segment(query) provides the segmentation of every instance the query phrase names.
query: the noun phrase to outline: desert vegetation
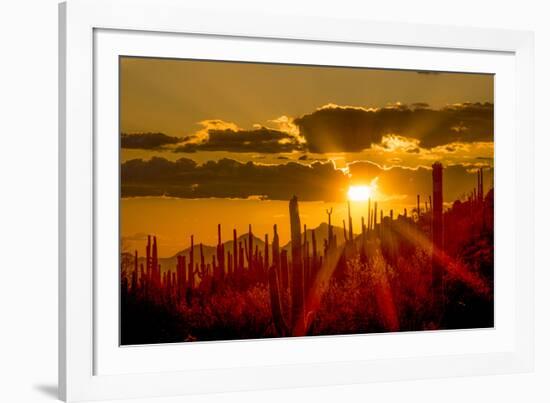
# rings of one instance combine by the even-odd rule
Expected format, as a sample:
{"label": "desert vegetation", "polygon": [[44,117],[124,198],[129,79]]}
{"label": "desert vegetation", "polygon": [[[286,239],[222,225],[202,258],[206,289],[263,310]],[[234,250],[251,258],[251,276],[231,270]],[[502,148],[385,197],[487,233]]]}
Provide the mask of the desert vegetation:
{"label": "desert vegetation", "polygon": [[[143,254],[123,252],[121,256],[121,345],[260,338],[493,327],[493,189],[484,192],[482,170],[477,173],[477,183],[472,192],[444,208],[442,196],[443,167],[436,163],[433,167],[433,193],[422,207],[418,196],[415,208],[399,212],[379,210],[377,202],[370,200],[360,222],[353,222],[348,202],[348,219],[334,224],[331,210],[326,210],[326,220],[316,228],[307,228],[301,224],[298,198],[294,196],[289,202],[288,218],[290,222],[291,240],[287,245],[280,245],[277,225],[271,233],[258,237],[251,223],[247,233],[239,234],[235,230],[218,225],[218,243],[214,246],[204,245],[191,234],[187,248],[173,257],[174,264],[163,264],[159,256],[156,236],[150,234]],[[232,239],[222,243],[224,231],[231,231]]]}

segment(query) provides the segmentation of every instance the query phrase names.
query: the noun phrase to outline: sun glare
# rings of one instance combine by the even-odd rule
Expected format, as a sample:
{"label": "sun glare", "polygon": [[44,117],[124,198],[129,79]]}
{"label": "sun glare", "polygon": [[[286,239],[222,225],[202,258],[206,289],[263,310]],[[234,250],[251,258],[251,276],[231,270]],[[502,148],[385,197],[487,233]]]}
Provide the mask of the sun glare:
{"label": "sun glare", "polygon": [[371,197],[372,191],[371,187],[367,185],[353,185],[355,186],[350,186],[348,190],[348,197],[350,201],[365,201],[369,199]]}

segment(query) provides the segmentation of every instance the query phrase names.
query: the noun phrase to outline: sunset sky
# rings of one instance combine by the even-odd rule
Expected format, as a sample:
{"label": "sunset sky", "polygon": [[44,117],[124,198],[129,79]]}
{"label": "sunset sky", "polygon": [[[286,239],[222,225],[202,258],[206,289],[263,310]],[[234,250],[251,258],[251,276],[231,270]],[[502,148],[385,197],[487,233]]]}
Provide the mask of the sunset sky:
{"label": "sunset sky", "polygon": [[[121,223],[123,243],[129,248],[142,248],[146,233],[158,234],[161,256],[170,256],[187,246],[190,234],[206,244],[215,243],[217,222],[225,229],[224,238],[229,238],[234,227],[243,233],[250,222],[260,238],[276,223],[281,227],[282,242],[288,239],[287,202],[295,193],[301,202],[300,207],[304,222],[313,228],[326,220],[325,209],[334,205],[337,217],[345,214],[345,202],[352,186],[360,186],[387,211],[392,208],[401,213],[403,208],[415,206],[417,193],[425,200],[431,192],[431,164],[438,160],[444,164],[444,201],[451,202],[472,190],[476,183],[475,168],[484,165],[486,189],[492,186],[493,149],[493,76],[489,75],[247,63],[200,61],[123,57],[120,62],[121,201]],[[364,200],[353,202],[354,215],[364,215]]]}

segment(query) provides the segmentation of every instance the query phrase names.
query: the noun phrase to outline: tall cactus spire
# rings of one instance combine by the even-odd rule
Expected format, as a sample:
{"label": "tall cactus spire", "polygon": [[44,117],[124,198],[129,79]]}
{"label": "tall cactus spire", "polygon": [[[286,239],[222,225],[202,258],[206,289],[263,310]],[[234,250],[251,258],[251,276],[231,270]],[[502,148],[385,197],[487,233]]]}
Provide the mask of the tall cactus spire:
{"label": "tall cactus spire", "polygon": [[146,256],[146,269],[145,273],[148,278],[149,282],[151,279],[151,237],[149,234],[147,237]]}
{"label": "tall cactus spire", "polygon": [[131,275],[131,290],[134,294],[137,290],[137,285],[139,272],[138,269],[138,252],[139,251],[135,250],[134,259],[134,269]]}
{"label": "tall cactus spire", "polygon": [[277,224],[273,225],[273,231],[272,252],[272,257],[273,265],[278,270],[276,271],[280,271],[280,253],[279,238],[277,230]]}
{"label": "tall cactus spire", "polygon": [[134,256],[134,272],[136,275],[137,277],[138,273],[138,252],[136,248]]}
{"label": "tall cactus spire", "polygon": [[346,221],[344,220],[342,220],[343,225],[343,229],[344,239],[347,244],[348,241],[348,235],[346,227]]}
{"label": "tall cactus spire", "polygon": [[368,207],[367,224],[367,230],[371,231],[371,219],[372,221],[371,213],[372,215],[371,208],[371,200],[369,196],[368,203]]}
{"label": "tall cactus spire", "polygon": [[365,221],[363,216],[361,216],[361,247],[363,251],[366,239],[367,227],[365,224]]}
{"label": "tall cactus spire", "polygon": [[[348,200],[347,204],[348,210],[348,223],[349,223],[348,227],[349,233],[348,238],[350,242],[353,242],[353,227],[351,213],[350,201]],[[370,204],[369,205],[370,207]]]}
{"label": "tall cactus spire", "polygon": [[221,224],[218,224],[218,242],[216,250],[217,262],[216,272],[215,276],[218,280],[222,281],[225,275],[225,253],[224,244],[222,243],[221,228]]}
{"label": "tall cactus spire", "polygon": [[291,232],[291,245],[292,267],[292,282],[291,280],[292,292],[291,310],[292,326],[294,335],[302,335],[304,331],[304,281],[301,234],[301,226],[297,196],[293,196],[289,203],[290,226]]}
{"label": "tall cactus spire", "polygon": [[269,241],[268,234],[265,234],[264,239],[264,257],[263,255],[264,261],[264,270],[267,270],[269,267]]}
{"label": "tall cactus spire", "polygon": [[476,201],[480,201],[481,197],[480,186],[480,173],[479,168],[476,173],[477,174],[477,178],[476,195]]}
{"label": "tall cactus spire", "polygon": [[317,251],[317,244],[315,232],[315,229],[312,229],[311,232],[312,253],[312,268],[315,273],[317,269],[318,252]]}
{"label": "tall cactus spire", "polygon": [[281,304],[281,295],[279,282],[277,270],[275,266],[272,266],[267,269],[268,271],[268,279],[270,295],[270,302],[273,321],[276,330],[279,336],[283,337],[288,335],[290,333],[284,318],[283,312]]}
{"label": "tall cactus spire", "polygon": [[373,229],[376,229],[377,221],[377,210],[378,206],[377,205],[377,201],[375,201],[374,204],[373,221]]}
{"label": "tall cactus spire", "polygon": [[233,270],[234,272],[238,272],[238,248],[237,233],[236,229],[233,229]]}
{"label": "tall cactus spire", "polygon": [[203,244],[201,243],[199,244],[200,258],[200,270],[202,275],[204,275],[206,272],[205,255],[204,257]]}
{"label": "tall cactus spire", "polygon": [[190,289],[194,288],[194,238],[191,234],[190,241],[189,263],[188,269],[188,273],[187,280],[189,284]]}
{"label": "tall cactus spire", "polygon": [[484,198],[484,194],[483,177],[483,168],[482,166],[479,170],[480,178],[480,199],[482,202]]}
{"label": "tall cactus spire", "polygon": [[249,224],[248,239],[248,258],[249,270],[253,268],[253,259],[254,261],[253,254],[253,239],[252,226],[253,225]]}
{"label": "tall cactus spire", "polygon": [[432,288],[434,295],[434,301],[439,309],[442,309],[443,297],[443,270],[439,261],[438,257],[443,247],[443,167],[441,163],[437,162],[432,165],[433,198],[432,215],[432,239],[433,243],[432,262]]}
{"label": "tall cactus spire", "polygon": [[443,172],[443,168],[441,163],[435,162],[432,167],[433,193],[433,231],[432,231],[434,247],[441,248],[443,244],[443,225],[442,221],[443,209],[443,190],[442,186]]}
{"label": "tall cactus spire", "polygon": [[158,286],[160,285],[160,271],[158,265],[158,256],[157,241],[156,236],[153,237],[152,256],[152,272],[155,279],[155,285]]}
{"label": "tall cactus spire", "polygon": [[334,246],[333,243],[334,236],[333,233],[333,229],[331,219],[332,214],[333,210],[332,208],[328,209],[327,208],[326,212],[328,216],[328,239],[327,243],[328,249],[332,248]]}

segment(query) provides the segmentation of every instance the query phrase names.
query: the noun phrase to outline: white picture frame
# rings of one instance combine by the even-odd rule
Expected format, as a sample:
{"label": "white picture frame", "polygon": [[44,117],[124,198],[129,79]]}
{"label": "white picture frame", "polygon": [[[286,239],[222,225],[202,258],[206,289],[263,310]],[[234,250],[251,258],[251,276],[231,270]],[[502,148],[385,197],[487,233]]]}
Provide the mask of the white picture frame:
{"label": "white picture frame", "polygon": [[[255,389],[339,384],[435,377],[532,371],[534,358],[533,333],[533,290],[534,286],[533,237],[534,174],[533,169],[533,35],[528,32],[404,24],[313,18],[282,18],[276,15],[232,15],[188,9],[182,2],[166,0],[71,0],[60,5],[59,190],[60,221],[59,226],[59,389],[61,398],[68,401],[159,396]],[[142,349],[131,355],[113,343],[104,302],[116,304],[102,283],[108,276],[99,275],[97,264],[103,254],[98,237],[101,232],[103,189],[97,185],[108,175],[108,155],[117,152],[108,142],[98,141],[97,128],[109,130],[107,115],[112,108],[113,82],[109,82],[110,60],[133,49],[137,53],[161,55],[179,47],[185,34],[201,40],[205,38],[231,40],[237,50],[239,41],[278,42],[280,60],[291,61],[294,53],[283,50],[295,45],[331,48],[337,54],[340,47],[348,48],[341,56],[365,49],[381,49],[388,55],[380,58],[377,67],[411,68],[420,66],[398,52],[417,52],[431,69],[466,71],[497,72],[496,117],[496,180],[504,185],[498,188],[496,205],[511,218],[505,224],[496,213],[497,230],[502,234],[496,270],[504,271],[500,295],[497,276],[496,303],[508,312],[506,323],[497,320],[494,333],[475,330],[459,333],[419,332],[406,335],[350,336],[198,344],[191,350],[179,345]],[[169,362],[175,353],[188,358],[184,367]],[[249,50],[248,56],[235,53],[236,60],[262,58]],[[378,355],[367,355],[369,345],[377,345]],[[401,345],[397,353],[389,354],[392,345]],[[440,349],[421,349],[428,344]],[[505,59],[500,68],[497,59]],[[280,358],[294,356],[294,361]],[[452,349],[451,344],[464,347]]]}

